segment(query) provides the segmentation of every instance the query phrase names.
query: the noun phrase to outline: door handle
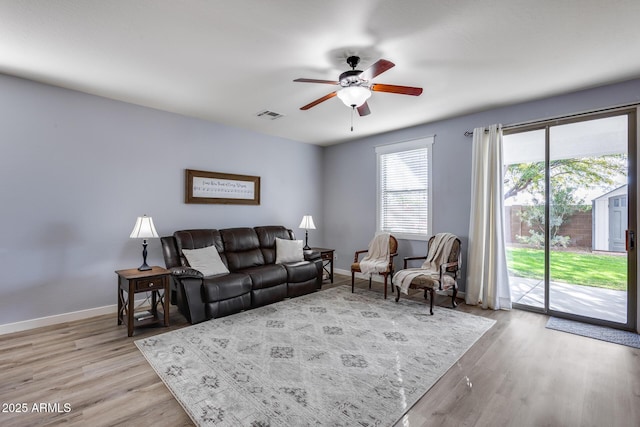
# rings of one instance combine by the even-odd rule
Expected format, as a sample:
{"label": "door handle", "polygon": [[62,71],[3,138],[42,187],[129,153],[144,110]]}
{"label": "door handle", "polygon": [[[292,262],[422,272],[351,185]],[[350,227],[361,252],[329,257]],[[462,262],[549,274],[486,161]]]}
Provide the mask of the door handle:
{"label": "door handle", "polygon": [[626,236],[626,248],[625,248],[627,252],[634,249],[635,247],[635,232],[632,230],[625,230]]}

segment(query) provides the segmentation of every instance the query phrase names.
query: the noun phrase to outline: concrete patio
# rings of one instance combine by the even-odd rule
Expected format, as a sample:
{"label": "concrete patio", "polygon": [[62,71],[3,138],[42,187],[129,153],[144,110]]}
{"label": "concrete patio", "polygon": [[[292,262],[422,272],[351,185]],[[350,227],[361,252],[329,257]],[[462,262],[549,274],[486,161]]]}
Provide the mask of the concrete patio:
{"label": "concrete patio", "polygon": [[[553,310],[615,322],[625,324],[627,320],[627,292],[579,285],[550,282],[550,308]],[[509,276],[510,281],[512,302],[535,307],[544,308],[544,284],[542,280]]]}

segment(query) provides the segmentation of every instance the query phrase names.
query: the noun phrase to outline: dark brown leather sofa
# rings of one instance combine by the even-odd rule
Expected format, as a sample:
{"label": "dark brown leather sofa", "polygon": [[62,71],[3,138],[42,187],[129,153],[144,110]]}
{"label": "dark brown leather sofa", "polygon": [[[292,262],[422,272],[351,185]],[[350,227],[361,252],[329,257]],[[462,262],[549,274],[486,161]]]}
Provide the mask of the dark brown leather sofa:
{"label": "dark brown leather sofa", "polygon": [[[313,292],[322,286],[322,261],[319,253],[305,252],[305,260],[291,263],[276,264],[276,237],[291,240],[295,238],[292,231],[282,226],[264,226],[252,228],[205,229],[182,230],[161,239],[166,268],[172,272],[172,291],[171,300],[192,325],[213,318],[222,317],[248,309],[257,307]],[[230,272],[206,277],[200,272],[191,268],[181,250],[206,248],[213,245]]]}

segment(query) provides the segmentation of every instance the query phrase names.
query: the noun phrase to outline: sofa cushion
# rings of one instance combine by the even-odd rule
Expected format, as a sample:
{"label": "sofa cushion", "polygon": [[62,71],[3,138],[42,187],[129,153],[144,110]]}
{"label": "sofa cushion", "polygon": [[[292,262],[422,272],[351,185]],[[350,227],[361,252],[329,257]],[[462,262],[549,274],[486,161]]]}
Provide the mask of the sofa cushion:
{"label": "sofa cushion", "polygon": [[287,271],[283,265],[274,264],[265,265],[252,267],[241,270],[240,272],[247,274],[251,277],[252,289],[258,289],[267,288],[282,284],[286,284],[287,280]]}
{"label": "sofa cushion", "polygon": [[276,258],[275,263],[279,264],[291,262],[304,261],[303,246],[303,240],[292,240],[277,238],[275,239],[276,245]]}
{"label": "sofa cushion", "polygon": [[229,271],[222,261],[220,256],[215,246],[204,247],[206,248],[192,249],[183,249],[182,251],[188,262],[190,267],[202,273],[205,277],[220,274],[229,273]]}
{"label": "sofa cushion", "polygon": [[203,280],[203,302],[207,303],[210,302],[223,300],[250,293],[251,289],[251,280],[248,275],[239,273],[231,273],[208,277]]}
{"label": "sofa cushion", "polygon": [[217,318],[237,313],[251,308],[252,295],[250,292],[239,296],[217,301],[206,303],[204,305],[205,314],[207,319]]}
{"label": "sofa cushion", "polygon": [[288,286],[286,283],[282,283],[282,284],[266,288],[252,290],[251,295],[251,304],[253,308],[263,306],[267,304],[270,304],[281,301],[287,297]]}
{"label": "sofa cushion", "polygon": [[287,283],[295,283],[307,281],[313,279],[315,279],[318,275],[316,264],[314,262],[304,261],[298,261],[300,262],[288,263],[283,264],[287,272]]}
{"label": "sofa cushion", "polygon": [[254,228],[258,237],[261,250],[266,264],[271,264],[275,263],[276,257],[276,246],[275,239],[278,238],[290,240],[294,239],[293,232],[282,226],[262,226]]}
{"label": "sofa cushion", "polygon": [[232,228],[220,230],[221,235],[228,266],[230,271],[235,272],[248,268],[259,266],[265,264],[265,260],[259,247],[259,241],[256,232],[251,228]]}
{"label": "sofa cushion", "polygon": [[191,230],[182,230],[174,232],[173,236],[174,236],[178,252],[180,256],[181,265],[185,266],[189,264],[184,256],[183,249],[196,249],[214,246],[220,255],[223,262],[227,265],[226,259],[224,253],[224,248],[221,236],[219,231],[215,229],[193,229]]}
{"label": "sofa cushion", "polygon": [[287,297],[294,298],[303,295],[311,293],[319,289],[319,287],[316,278],[302,282],[290,283],[287,284]]}

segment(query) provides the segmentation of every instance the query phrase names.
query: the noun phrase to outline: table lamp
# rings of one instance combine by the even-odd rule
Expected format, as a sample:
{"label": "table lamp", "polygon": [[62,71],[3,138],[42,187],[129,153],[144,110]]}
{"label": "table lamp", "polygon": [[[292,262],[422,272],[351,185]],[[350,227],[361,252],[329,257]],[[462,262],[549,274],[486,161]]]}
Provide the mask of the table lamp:
{"label": "table lamp", "polygon": [[148,266],[146,261],[147,255],[147,238],[155,238],[159,237],[155,228],[152,218],[145,215],[141,217],[138,217],[133,230],[130,235],[130,238],[143,238],[143,264],[137,269],[141,271],[147,271],[152,269]]}
{"label": "table lamp", "polygon": [[316,229],[311,215],[304,215],[302,220],[298,228],[305,229],[305,245],[302,250],[310,250],[310,248],[308,244],[308,230],[311,229]]}

